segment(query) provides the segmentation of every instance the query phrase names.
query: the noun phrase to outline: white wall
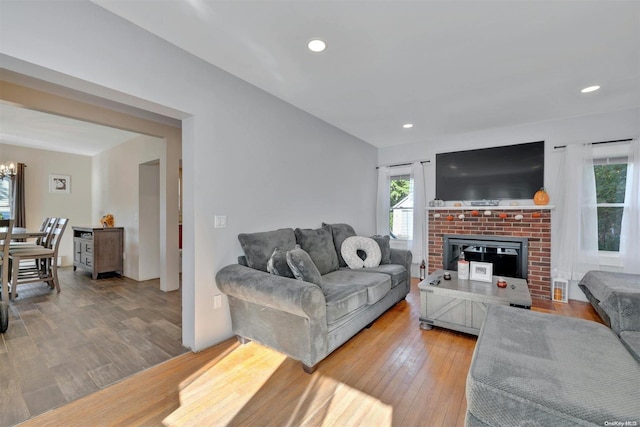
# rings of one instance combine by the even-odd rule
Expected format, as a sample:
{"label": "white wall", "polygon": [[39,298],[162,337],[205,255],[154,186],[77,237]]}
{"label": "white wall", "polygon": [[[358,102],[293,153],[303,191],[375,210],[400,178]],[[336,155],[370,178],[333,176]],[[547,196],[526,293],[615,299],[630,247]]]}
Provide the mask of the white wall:
{"label": "white wall", "polygon": [[[26,164],[25,174],[26,212],[26,227],[32,229],[38,229],[45,217],[64,217],[69,218],[59,249],[59,255],[63,266],[73,265],[73,249],[72,226],[92,224],[91,205],[91,157],[23,147],[0,143],[0,159],[9,160]],[[48,179],[50,174],[61,174],[71,176],[70,194],[49,193]]]}
{"label": "white wall", "polygon": [[[378,161],[381,165],[386,164],[403,163],[415,160],[431,160],[425,166],[426,192],[427,201],[435,198],[435,154],[440,153],[545,140],[545,186],[550,196],[550,204],[554,205],[559,202],[553,199],[559,188],[558,175],[561,165],[561,150],[554,150],[554,146],[560,146],[570,144],[614,140],[618,139],[635,138],[640,134],[640,108],[562,120],[556,120],[510,127],[492,129],[471,133],[445,136],[439,139],[415,144],[408,144],[380,149]],[[586,301],[584,294],[572,283],[569,294],[569,298]],[[555,263],[555,239],[552,239],[552,267]],[[552,226],[558,222],[554,220],[554,211],[552,211]],[[552,235],[558,235],[553,227]],[[606,265],[602,269],[612,269]]]}
{"label": "white wall", "polygon": [[[93,157],[93,189],[92,193],[93,203],[92,217],[95,218],[93,224],[97,224],[99,219],[106,213],[113,213],[116,226],[124,227],[124,275],[135,280],[145,280],[160,276],[157,267],[154,275],[148,264],[148,255],[141,256],[140,252],[141,248],[145,248],[150,244],[158,244],[158,227],[154,236],[150,236],[143,227],[144,219],[140,212],[140,186],[139,165],[148,162],[164,160],[166,147],[165,141],[158,138],[141,135],[128,142],[120,144]],[[156,214],[160,211],[157,205]],[[149,242],[145,239],[154,239]]]}
{"label": "white wall", "polygon": [[154,161],[139,165],[139,237],[138,248],[139,252],[138,267],[138,280],[147,280],[160,277],[160,230],[160,161]]}
{"label": "white wall", "polygon": [[[375,179],[376,149],[204,62],[88,2],[4,2],[0,23],[0,61],[5,68],[159,113],[183,119],[183,177],[184,181],[183,242],[183,343],[196,351],[232,336],[228,306],[213,310],[213,296],[219,293],[213,277],[220,268],[235,261],[240,249],[236,235],[241,232],[263,231],[279,227],[318,227],[322,221],[349,221],[361,233],[374,233]],[[228,215],[228,228],[213,229],[212,215]]]}

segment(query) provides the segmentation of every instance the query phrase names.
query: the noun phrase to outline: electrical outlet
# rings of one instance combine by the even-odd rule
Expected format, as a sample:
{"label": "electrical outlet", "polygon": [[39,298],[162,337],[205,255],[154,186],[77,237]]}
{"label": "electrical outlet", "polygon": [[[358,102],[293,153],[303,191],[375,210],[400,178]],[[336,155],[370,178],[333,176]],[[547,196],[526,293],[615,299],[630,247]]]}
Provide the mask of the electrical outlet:
{"label": "electrical outlet", "polygon": [[222,295],[219,294],[214,296],[214,309],[221,308],[222,306]]}

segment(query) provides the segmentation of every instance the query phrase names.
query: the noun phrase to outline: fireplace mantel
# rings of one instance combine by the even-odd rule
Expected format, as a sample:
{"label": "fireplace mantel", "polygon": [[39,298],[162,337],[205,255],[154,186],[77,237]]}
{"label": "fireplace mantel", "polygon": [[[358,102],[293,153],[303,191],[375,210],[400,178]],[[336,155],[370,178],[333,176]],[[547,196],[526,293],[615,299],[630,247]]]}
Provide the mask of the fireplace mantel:
{"label": "fireplace mantel", "polygon": [[430,206],[426,208],[429,211],[456,210],[483,211],[490,210],[488,211],[511,210],[551,210],[555,209],[555,205],[518,205],[514,206],[508,205],[509,206],[448,206],[432,207]]}

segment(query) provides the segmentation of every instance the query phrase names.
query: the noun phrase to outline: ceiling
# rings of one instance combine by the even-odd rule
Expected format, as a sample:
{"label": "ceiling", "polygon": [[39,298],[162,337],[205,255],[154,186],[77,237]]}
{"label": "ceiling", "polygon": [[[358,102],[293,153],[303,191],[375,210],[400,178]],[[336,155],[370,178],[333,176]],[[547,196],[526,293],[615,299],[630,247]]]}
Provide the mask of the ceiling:
{"label": "ceiling", "polygon": [[[640,107],[640,1],[526,1],[391,0],[381,1],[263,1],[207,0],[157,1],[92,0],[95,3],[224,70],[377,147],[434,140],[443,135]],[[328,46],[324,52],[314,54],[306,49],[307,40],[317,37],[324,39]],[[582,95],[581,88],[600,84],[601,90]],[[402,129],[403,123],[414,123],[412,129]]]}
{"label": "ceiling", "polygon": [[[629,1],[427,0],[337,1],[205,0],[153,1],[92,0],[95,3],[220,68],[377,147],[437,140],[439,136],[640,107],[640,1]],[[0,104],[0,137],[7,143],[92,155],[131,138],[136,134]],[[320,37],[329,45],[325,52],[313,54],[305,48],[308,39]],[[597,83],[602,89],[585,95],[580,89]],[[413,123],[412,129],[403,129],[403,123]]]}
{"label": "ceiling", "polygon": [[118,129],[27,109],[11,103],[0,101],[0,142],[12,145],[91,156],[139,136],[139,134]]}

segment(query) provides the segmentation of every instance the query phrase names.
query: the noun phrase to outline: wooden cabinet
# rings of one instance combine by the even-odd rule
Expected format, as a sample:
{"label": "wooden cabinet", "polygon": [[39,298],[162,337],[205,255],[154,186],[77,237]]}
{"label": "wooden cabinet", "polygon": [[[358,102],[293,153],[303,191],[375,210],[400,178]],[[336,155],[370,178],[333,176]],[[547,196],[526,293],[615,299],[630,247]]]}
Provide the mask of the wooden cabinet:
{"label": "wooden cabinet", "polygon": [[92,272],[92,279],[97,279],[98,274],[108,272],[115,272],[122,275],[123,271],[123,227],[114,227],[110,228],[73,226],[74,256],[74,271],[78,268]]}

